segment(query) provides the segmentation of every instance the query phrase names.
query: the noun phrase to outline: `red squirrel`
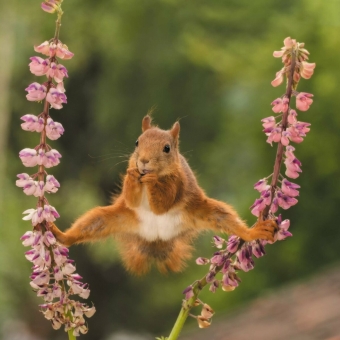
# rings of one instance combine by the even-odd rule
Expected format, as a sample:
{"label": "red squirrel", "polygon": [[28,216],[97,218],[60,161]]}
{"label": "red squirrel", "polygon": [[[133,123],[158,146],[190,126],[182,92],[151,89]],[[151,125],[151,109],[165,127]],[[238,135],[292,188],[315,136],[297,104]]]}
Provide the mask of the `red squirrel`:
{"label": "red squirrel", "polygon": [[121,193],[109,206],[93,208],[77,219],[69,229],[63,233],[52,223],[51,230],[61,244],[68,246],[77,243],[93,241],[105,238],[110,235],[114,235],[118,242],[122,259],[127,270],[138,275],[146,273],[150,268],[151,264],[155,263],[161,272],[173,271],[177,272],[183,269],[193,250],[192,241],[201,231],[210,230],[236,235],[246,241],[258,239],[273,240],[273,235],[277,224],[272,220],[258,221],[253,228],[249,228],[232,207],[226,203],[207,197],[197,182],[194,174],[184,157],[179,152],[179,139],[180,125],[177,121],[170,130],[165,131],[151,124],[151,118],[148,114],[142,120],[142,133],[136,142],[135,150],[130,158]]}

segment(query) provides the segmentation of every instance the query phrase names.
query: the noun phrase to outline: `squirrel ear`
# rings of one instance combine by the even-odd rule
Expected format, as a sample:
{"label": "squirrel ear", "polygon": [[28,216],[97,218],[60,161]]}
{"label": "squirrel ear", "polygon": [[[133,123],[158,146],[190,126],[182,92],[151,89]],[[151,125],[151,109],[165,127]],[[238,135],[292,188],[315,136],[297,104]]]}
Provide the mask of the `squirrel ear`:
{"label": "squirrel ear", "polygon": [[151,122],[152,120],[150,116],[148,115],[147,115],[143,118],[142,123],[142,132],[144,132],[148,129],[151,128]]}
{"label": "squirrel ear", "polygon": [[178,121],[175,123],[174,124],[171,130],[170,129],[170,133],[175,140],[178,139],[180,130],[180,125]]}

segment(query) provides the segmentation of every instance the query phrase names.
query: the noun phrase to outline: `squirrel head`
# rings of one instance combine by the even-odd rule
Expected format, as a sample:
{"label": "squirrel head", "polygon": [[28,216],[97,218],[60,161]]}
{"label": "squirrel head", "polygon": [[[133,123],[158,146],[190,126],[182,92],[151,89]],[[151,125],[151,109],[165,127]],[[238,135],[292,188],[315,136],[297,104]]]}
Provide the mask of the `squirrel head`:
{"label": "squirrel head", "polygon": [[151,124],[152,118],[148,115],[142,119],[142,133],[137,140],[135,150],[130,160],[130,165],[134,167],[137,166],[139,172],[143,175],[154,172],[158,175],[166,175],[175,171],[179,163],[179,149],[178,151],[180,126],[179,121],[175,123],[170,130],[163,130]]}

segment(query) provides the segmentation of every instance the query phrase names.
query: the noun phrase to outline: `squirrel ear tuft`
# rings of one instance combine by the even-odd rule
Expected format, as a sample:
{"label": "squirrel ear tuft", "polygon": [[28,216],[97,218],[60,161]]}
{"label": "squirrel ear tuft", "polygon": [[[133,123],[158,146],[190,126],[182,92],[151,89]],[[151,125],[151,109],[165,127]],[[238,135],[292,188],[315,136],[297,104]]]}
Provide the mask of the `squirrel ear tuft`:
{"label": "squirrel ear tuft", "polygon": [[144,132],[148,129],[152,127],[151,124],[152,119],[151,118],[149,115],[147,115],[143,118],[142,123],[142,132]]}
{"label": "squirrel ear tuft", "polygon": [[180,130],[180,125],[178,121],[175,123],[174,124],[171,130],[170,129],[170,133],[175,140],[178,139]]}

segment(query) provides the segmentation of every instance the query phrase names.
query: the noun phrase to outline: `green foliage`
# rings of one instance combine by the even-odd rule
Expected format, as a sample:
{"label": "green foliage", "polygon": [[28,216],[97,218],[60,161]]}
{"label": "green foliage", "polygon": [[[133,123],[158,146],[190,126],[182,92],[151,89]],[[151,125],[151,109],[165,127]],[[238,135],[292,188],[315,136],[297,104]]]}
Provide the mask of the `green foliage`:
{"label": "green foliage", "polygon": [[[268,256],[256,261],[256,270],[242,275],[242,285],[232,293],[202,293],[202,297],[220,314],[267,290],[314,272],[324,265],[338,260],[338,243],[340,232],[338,227],[340,194],[338,145],[340,123],[338,90],[340,47],[338,35],[339,24],[335,13],[339,13],[340,3],[311,0],[277,2],[268,0],[249,1],[113,0],[101,1],[65,0],[61,38],[76,55],[67,65],[71,77],[66,82],[68,103],[62,111],[52,110],[51,115],[65,127],[65,136],[50,144],[62,153],[61,165],[50,170],[61,183],[60,191],[51,197],[51,203],[61,213],[60,228],[67,228],[74,219],[91,206],[109,204],[111,195],[119,191],[120,178],[141,128],[141,119],[150,108],[155,105],[154,121],[164,128],[169,128],[177,118],[181,119],[181,149],[198,176],[198,180],[209,195],[229,202],[252,224],[254,220],[248,209],[257,195],[251,186],[259,179],[271,173],[276,149],[266,144],[259,119],[271,115],[270,102],[283,93],[283,88],[271,88],[270,82],[281,65],[279,60],[272,58],[272,52],[280,48],[285,37],[290,36],[304,42],[311,53],[311,61],[318,63],[312,80],[301,82],[301,90],[315,94],[315,100],[309,111],[299,115],[300,120],[312,122],[312,130],[295,154],[303,163],[303,173],[297,181],[302,187],[298,205],[282,215],[290,219],[294,238],[267,248]],[[31,226],[21,220],[21,212],[35,205],[35,198],[24,196],[14,184],[16,174],[26,171],[17,156],[21,149],[38,144],[37,134],[20,131],[20,117],[27,113],[39,114],[39,105],[25,101],[24,87],[37,79],[27,70],[28,58],[34,54],[32,46],[53,36],[53,18],[41,11],[39,2],[6,1],[7,20],[15,33],[13,75],[11,82],[9,135],[5,155],[7,162],[6,174],[1,180],[2,190],[0,242],[0,324],[5,326],[9,319],[18,318],[34,326],[33,332],[49,339],[57,339],[58,335],[37,311],[39,302],[29,289],[29,264],[23,256],[25,250],[18,238]],[[90,321],[88,339],[107,339],[107,334],[123,329],[139,332],[164,333],[170,329],[180,308],[183,288],[205,274],[205,268],[196,266],[192,259],[185,273],[162,276],[155,271],[142,278],[131,277],[123,269],[113,242],[108,240],[105,244],[71,247],[71,255],[76,261],[78,271],[91,285],[91,299],[96,304],[97,313]],[[209,256],[212,252],[209,234],[205,234],[196,243],[196,255]]]}

